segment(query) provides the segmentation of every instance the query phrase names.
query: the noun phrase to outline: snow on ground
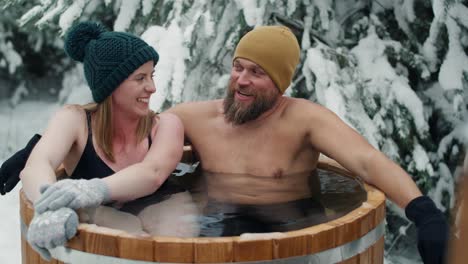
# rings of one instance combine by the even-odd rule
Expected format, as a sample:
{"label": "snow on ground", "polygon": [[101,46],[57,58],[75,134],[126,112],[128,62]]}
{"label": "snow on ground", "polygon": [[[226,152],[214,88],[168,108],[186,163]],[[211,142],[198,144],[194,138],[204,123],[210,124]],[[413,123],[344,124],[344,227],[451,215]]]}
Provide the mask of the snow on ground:
{"label": "snow on ground", "polygon": [[5,264],[16,264],[21,263],[21,253],[20,249],[21,243],[20,236],[19,213],[19,197],[18,193],[19,187],[18,185],[12,192],[5,196],[0,196],[0,207],[2,211],[1,217],[0,232],[0,263]]}
{"label": "snow on ground", "polygon": [[[18,104],[15,108],[11,108],[7,100],[0,100],[0,131],[0,163],[11,155],[27,143],[30,137],[35,133],[41,133],[47,124],[47,121],[52,112],[58,109],[59,105],[42,102],[25,102]],[[19,195],[20,183],[16,188],[11,192],[4,196],[0,196],[0,206],[1,210],[0,223],[0,263],[5,264],[17,264],[21,263],[21,249],[19,211]]]}

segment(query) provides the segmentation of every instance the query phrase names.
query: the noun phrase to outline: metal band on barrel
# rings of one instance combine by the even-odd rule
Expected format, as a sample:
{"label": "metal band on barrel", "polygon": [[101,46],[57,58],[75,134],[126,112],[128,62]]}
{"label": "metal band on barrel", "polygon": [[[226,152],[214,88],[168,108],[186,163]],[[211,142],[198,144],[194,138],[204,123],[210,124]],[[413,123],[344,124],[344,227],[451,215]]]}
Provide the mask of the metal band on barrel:
{"label": "metal band on barrel", "polygon": [[[384,234],[384,222],[381,222],[378,226],[359,239],[347,243],[327,250],[309,255],[261,261],[237,262],[235,263],[259,263],[288,264],[301,264],[305,263],[312,264],[323,264],[334,263],[346,260],[363,252],[368,248],[375,244]],[[135,260],[118,258],[94,254],[68,248],[61,246],[51,250],[52,257],[66,263],[79,263],[120,264],[151,264],[158,263],[163,264],[166,262],[152,262]],[[26,237],[28,227],[24,223],[21,218],[21,232],[24,237]]]}

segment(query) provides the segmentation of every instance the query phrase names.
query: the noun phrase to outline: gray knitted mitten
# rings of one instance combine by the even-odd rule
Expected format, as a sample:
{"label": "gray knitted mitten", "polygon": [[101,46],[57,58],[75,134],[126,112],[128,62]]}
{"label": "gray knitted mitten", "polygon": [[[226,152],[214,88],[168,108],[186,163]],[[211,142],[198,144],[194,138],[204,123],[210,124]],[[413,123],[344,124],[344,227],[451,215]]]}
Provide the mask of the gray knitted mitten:
{"label": "gray knitted mitten", "polygon": [[101,179],[90,179],[92,180],[81,179],[77,180],[67,179],[59,181],[51,185],[43,185],[40,190],[42,194],[40,198],[35,202],[34,206],[37,213],[42,213],[46,211],[52,211],[64,207],[75,209],[90,207],[96,207],[110,200],[110,192],[106,183]]}
{"label": "gray knitted mitten", "polygon": [[69,208],[64,207],[54,211],[48,211],[44,213],[35,215],[29,226],[27,234],[27,240],[33,249],[39,253],[42,258],[49,261],[51,258],[50,249],[63,245],[76,234],[79,222],[78,217],[75,211]]}

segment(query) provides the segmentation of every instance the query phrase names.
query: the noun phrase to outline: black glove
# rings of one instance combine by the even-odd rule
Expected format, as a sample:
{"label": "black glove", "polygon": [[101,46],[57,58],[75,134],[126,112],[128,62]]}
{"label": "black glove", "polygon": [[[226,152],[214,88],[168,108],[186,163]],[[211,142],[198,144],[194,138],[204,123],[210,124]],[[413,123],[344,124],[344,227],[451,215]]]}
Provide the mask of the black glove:
{"label": "black glove", "polygon": [[414,222],[417,228],[418,234],[418,249],[424,264],[434,264],[445,263],[447,250],[448,236],[448,226],[447,221],[442,212],[438,209],[430,198],[426,196],[421,196],[414,199],[406,206],[405,211],[407,218]]}
{"label": "black glove", "polygon": [[0,194],[4,195],[12,190],[17,184],[20,180],[19,175],[23,169],[27,161],[32,150],[41,137],[39,134],[35,134],[29,141],[25,147],[17,152],[9,158],[1,165],[0,170]]}

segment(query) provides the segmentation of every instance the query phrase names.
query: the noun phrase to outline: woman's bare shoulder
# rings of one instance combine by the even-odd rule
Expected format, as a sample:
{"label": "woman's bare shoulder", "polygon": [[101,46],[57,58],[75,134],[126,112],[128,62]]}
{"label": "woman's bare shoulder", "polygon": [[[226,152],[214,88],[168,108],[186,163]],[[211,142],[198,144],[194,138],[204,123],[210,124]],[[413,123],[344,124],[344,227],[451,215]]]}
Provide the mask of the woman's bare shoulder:
{"label": "woman's bare shoulder", "polygon": [[156,116],[155,117],[159,123],[161,123],[172,127],[172,126],[176,127],[179,126],[183,126],[181,121],[179,117],[175,114],[170,112],[164,112],[162,113],[161,113]]}
{"label": "woman's bare shoulder", "polygon": [[174,113],[170,112],[165,112],[157,114],[153,117],[153,125],[151,133],[154,136],[158,129],[162,126],[168,129],[170,129],[174,131],[179,131],[179,130],[183,131],[183,124],[179,116]]}
{"label": "woman's bare shoulder", "polygon": [[65,105],[56,111],[52,118],[53,119],[58,119],[62,122],[66,122],[67,124],[69,123],[82,121],[86,119],[86,115],[85,111],[83,107],[79,105],[69,104],[71,105]]}
{"label": "woman's bare shoulder", "polygon": [[49,119],[49,123],[46,128],[41,139],[42,142],[51,148],[60,148],[65,146],[69,146],[75,142],[80,138],[84,137],[86,130],[86,116],[83,108],[77,105],[64,105],[54,113],[52,117]]}

